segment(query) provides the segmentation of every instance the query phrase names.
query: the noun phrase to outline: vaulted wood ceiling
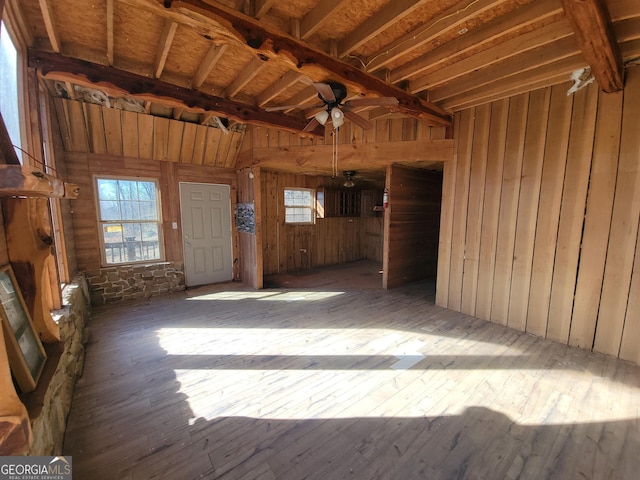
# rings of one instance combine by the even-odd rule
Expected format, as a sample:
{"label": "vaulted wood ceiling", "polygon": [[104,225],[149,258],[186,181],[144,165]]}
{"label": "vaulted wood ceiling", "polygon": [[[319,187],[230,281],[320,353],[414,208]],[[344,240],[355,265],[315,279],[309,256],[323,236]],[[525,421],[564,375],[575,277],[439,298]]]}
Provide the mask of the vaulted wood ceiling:
{"label": "vaulted wood ceiling", "polygon": [[306,123],[304,108],[268,113],[264,107],[317,103],[317,92],[310,83],[332,80],[347,84],[350,97],[394,96],[400,100],[397,107],[364,108],[362,113],[370,118],[391,114],[419,118],[433,125],[447,125],[454,111],[533,89],[568,81],[573,70],[591,65],[602,89],[616,90],[623,79],[623,64],[640,58],[640,3],[636,0],[304,0],[287,1],[263,0],[110,0],[91,2],[84,0],[7,0],[7,8],[30,47],[29,62],[49,79],[67,84],[66,95],[74,95],[70,84],[91,85],[112,96],[126,96],[138,99],[162,104],[175,119],[191,114],[205,123],[215,116],[234,122],[267,125],[298,132]]}

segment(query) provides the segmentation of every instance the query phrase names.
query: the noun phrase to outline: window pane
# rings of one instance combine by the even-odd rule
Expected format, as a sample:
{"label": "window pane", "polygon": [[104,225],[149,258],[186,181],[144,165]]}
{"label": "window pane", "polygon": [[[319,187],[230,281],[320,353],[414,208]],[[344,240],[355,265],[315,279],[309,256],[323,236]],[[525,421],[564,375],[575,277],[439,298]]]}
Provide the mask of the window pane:
{"label": "window pane", "polygon": [[142,220],[157,220],[157,213],[156,204],[153,202],[139,202],[140,218]]}
{"label": "window pane", "polygon": [[285,206],[305,206],[312,207],[312,190],[303,190],[285,189],[284,194]]}
{"label": "window pane", "polygon": [[103,236],[104,240],[105,256],[107,263],[121,263],[125,262],[124,252],[125,253],[124,247],[125,249],[123,234],[123,226],[120,224],[103,225]]}
{"label": "window pane", "polygon": [[100,210],[101,220],[120,220],[121,218],[119,203],[115,201],[104,201],[100,200]]}
{"label": "window pane", "polygon": [[311,212],[311,208],[300,208],[286,207],[285,220],[288,223],[311,223],[312,219]]}
{"label": "window pane", "polygon": [[133,181],[118,181],[118,191],[120,200],[138,200],[137,187],[137,182]]}
{"label": "window pane", "polygon": [[151,201],[155,203],[156,197],[155,184],[151,182],[138,182],[138,196],[139,200],[144,201]]}
{"label": "window pane", "polygon": [[140,214],[138,208],[138,202],[132,201],[120,201],[122,218],[124,220],[140,220]]}
{"label": "window pane", "polygon": [[[0,22],[0,111],[9,134],[12,144],[21,147],[20,132],[20,116],[18,98],[17,67],[17,52],[8,34],[4,22]],[[22,162],[22,152],[18,149],[14,149],[21,162]]]}
{"label": "window pane", "polygon": [[97,180],[98,185],[99,199],[110,200],[118,200],[117,191],[117,180],[101,179]]}

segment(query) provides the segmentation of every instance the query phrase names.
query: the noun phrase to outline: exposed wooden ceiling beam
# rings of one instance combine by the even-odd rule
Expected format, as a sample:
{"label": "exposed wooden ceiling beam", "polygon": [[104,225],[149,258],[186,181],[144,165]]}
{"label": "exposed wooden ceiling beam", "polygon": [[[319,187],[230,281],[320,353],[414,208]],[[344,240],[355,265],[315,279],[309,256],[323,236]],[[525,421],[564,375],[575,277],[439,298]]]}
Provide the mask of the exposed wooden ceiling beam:
{"label": "exposed wooden ceiling beam", "polygon": [[160,41],[158,47],[154,69],[154,78],[160,78],[166,62],[167,57],[173,41],[178,25],[176,22],[166,19]]}
{"label": "exposed wooden ceiling beam", "polygon": [[264,17],[268,11],[273,5],[275,2],[275,0],[255,0],[255,10],[254,14],[255,18],[260,19]]}
{"label": "exposed wooden ceiling beam", "polygon": [[456,81],[429,90],[430,99],[439,102],[447,98],[460,95],[467,91],[480,89],[494,84],[507,78],[522,74],[526,76],[526,72],[534,72],[547,64],[552,64],[568,57],[579,58],[580,52],[572,36],[561,39],[551,45],[545,45],[522,53],[497,64],[475,70],[467,75],[459,77]]}
{"label": "exposed wooden ceiling beam", "polygon": [[510,40],[486,49],[479,53],[442,68],[410,82],[409,90],[414,93],[428,89],[450,82],[459,77],[472,72],[503,61],[511,57],[542,46],[551,44],[564,38],[572,36],[573,32],[567,22],[555,22],[539,29],[528,32]]}
{"label": "exposed wooden ceiling beam", "polygon": [[39,0],[40,7],[45,25],[48,37],[52,47],[53,51],[58,53],[61,52],[61,46],[55,25],[50,5],[48,0]]}
{"label": "exposed wooden ceiling beam", "polygon": [[338,13],[342,7],[348,4],[351,0],[326,0],[324,1],[320,1],[300,22],[300,34],[299,38],[306,39],[312,35],[320,28],[331,18]]}
{"label": "exposed wooden ceiling beam", "polygon": [[[394,142],[339,145],[339,156],[340,168],[357,170],[380,168],[400,161],[412,163],[419,161],[430,162],[434,161],[447,162],[453,160],[454,146],[454,140],[433,140],[410,142]],[[326,160],[331,158],[332,145],[308,145],[304,146],[274,147],[270,148],[254,148],[250,157],[245,159],[243,163],[239,168],[250,166],[258,166],[266,168],[281,169],[287,164],[295,166],[297,170],[314,171],[330,171],[331,162]]]}
{"label": "exposed wooden ceiling beam", "polygon": [[[432,70],[440,64],[446,63],[450,59],[460,55],[467,51],[472,51],[483,45],[489,45],[500,43],[500,38],[507,38],[519,30],[528,29],[541,22],[548,22],[555,18],[560,19],[563,15],[562,9],[556,0],[538,0],[517,9],[507,17],[498,17],[494,20],[476,29],[462,35],[455,41],[449,42],[391,71],[389,75],[390,82],[394,83],[418,76],[427,69]],[[378,65],[386,65],[387,56],[383,55],[378,61],[376,57],[367,66],[368,70],[375,70]],[[567,35],[571,32],[568,28],[565,28]]]}
{"label": "exposed wooden ceiling beam", "polygon": [[[495,99],[497,95],[502,99],[515,93],[506,93],[514,90],[520,92],[533,90],[533,84],[538,88],[559,83],[565,81],[569,85],[570,73],[585,63],[579,52],[574,55],[553,62],[536,69],[516,74],[506,78],[500,79],[490,85],[467,91],[444,99],[443,103],[458,110],[460,106],[470,103],[475,104],[485,103],[486,98]],[[523,85],[529,87],[522,90]]]}
{"label": "exposed wooden ceiling beam", "polygon": [[339,56],[344,57],[348,55],[366,42],[386,29],[391,25],[399,21],[427,2],[429,0],[393,0],[350,33],[344,39],[339,42]]}
{"label": "exposed wooden ceiling beam", "polygon": [[256,104],[262,106],[266,105],[270,101],[284,91],[303,79],[304,75],[292,70],[289,70],[280,77],[277,81],[273,83],[258,96]]}
{"label": "exposed wooden ceiling beam", "polygon": [[[453,6],[428,22],[421,25],[385,47],[371,57],[367,64],[367,71],[377,71],[403,56],[433,40],[448,30],[458,29],[472,18],[494,8],[508,0],[479,0],[470,4],[466,8],[462,8],[457,4]],[[504,21],[504,17],[500,17],[500,21]]]}
{"label": "exposed wooden ceiling beam", "polygon": [[227,44],[217,45],[213,44],[210,48],[201,62],[197,71],[194,75],[191,81],[191,88],[199,88],[204,82],[212,70],[222,57],[228,46]]}
{"label": "exposed wooden ceiling beam", "polygon": [[258,55],[254,57],[236,77],[231,84],[226,87],[222,95],[223,97],[230,98],[235,96],[254,78],[260,73],[260,71],[265,65],[269,58],[262,58]]}
{"label": "exposed wooden ceiling beam", "polygon": [[[241,123],[247,123],[278,128],[283,130],[300,133],[306,125],[305,120],[273,112],[267,112],[256,106],[244,104],[230,99],[221,98],[198,91],[106,66],[72,58],[53,53],[28,49],[28,66],[39,69],[44,78],[62,81],[67,81],[94,88],[100,89],[113,96],[130,95],[143,100],[158,101],[171,107],[180,107],[204,113],[211,111]],[[323,137],[324,132],[319,130],[308,134]]]}
{"label": "exposed wooden ceiling beam", "polygon": [[382,96],[393,96],[399,100],[398,106],[393,108],[408,116],[422,119],[433,125],[451,125],[451,117],[450,113],[434,104],[427,102],[360,70],[356,67],[309,46],[294,38],[237,11],[217,3],[212,4],[199,0],[174,0],[171,9],[182,13],[190,18],[195,14],[215,22],[236,35],[239,40],[253,49],[267,56],[287,62],[290,66],[307,75],[316,81],[326,81],[329,74],[335,80],[342,81],[349,89],[375,92]]}
{"label": "exposed wooden ceiling beam", "polygon": [[114,66],[114,0],[107,0],[107,59],[110,66]]}
{"label": "exposed wooden ceiling beam", "polygon": [[604,0],[561,0],[566,15],[575,33],[576,40],[587,62],[591,66],[591,71],[602,90],[609,93],[622,90],[624,86],[624,70],[621,52],[614,33],[610,15]]}

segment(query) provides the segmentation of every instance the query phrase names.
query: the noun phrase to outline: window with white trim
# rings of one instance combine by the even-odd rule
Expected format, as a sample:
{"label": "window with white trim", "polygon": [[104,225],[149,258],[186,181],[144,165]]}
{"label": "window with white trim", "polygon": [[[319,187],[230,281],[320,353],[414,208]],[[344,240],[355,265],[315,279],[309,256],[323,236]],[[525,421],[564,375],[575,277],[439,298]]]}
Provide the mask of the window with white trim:
{"label": "window with white trim", "polygon": [[99,211],[100,233],[102,245],[102,264],[118,264],[162,260],[164,256],[163,252],[161,219],[158,184],[156,180],[100,177],[96,179],[98,207]]}
{"label": "window with white trim", "polygon": [[285,188],[284,193],[285,219],[285,223],[306,224],[314,224],[314,190],[301,188]]}

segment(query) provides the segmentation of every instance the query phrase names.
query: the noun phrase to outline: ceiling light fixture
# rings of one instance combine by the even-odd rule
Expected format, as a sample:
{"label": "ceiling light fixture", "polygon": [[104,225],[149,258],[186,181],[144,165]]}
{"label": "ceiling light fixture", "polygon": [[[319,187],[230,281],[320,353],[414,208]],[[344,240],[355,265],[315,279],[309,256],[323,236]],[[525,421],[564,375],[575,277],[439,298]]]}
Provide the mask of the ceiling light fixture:
{"label": "ceiling light fixture", "polygon": [[333,107],[331,110],[331,114],[333,126],[337,129],[338,128],[344,123],[344,114],[341,109],[337,107]]}
{"label": "ceiling light fixture", "polygon": [[315,118],[320,124],[324,126],[326,123],[329,117],[329,113],[327,110],[323,110],[317,113],[316,112]]}
{"label": "ceiling light fixture", "polygon": [[344,187],[348,188],[352,188],[355,186],[355,182],[353,180],[353,176],[355,176],[356,172],[354,171],[343,171],[343,175],[347,178],[343,184]]}

